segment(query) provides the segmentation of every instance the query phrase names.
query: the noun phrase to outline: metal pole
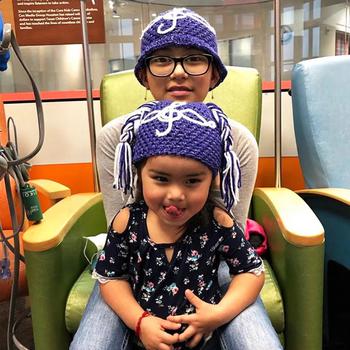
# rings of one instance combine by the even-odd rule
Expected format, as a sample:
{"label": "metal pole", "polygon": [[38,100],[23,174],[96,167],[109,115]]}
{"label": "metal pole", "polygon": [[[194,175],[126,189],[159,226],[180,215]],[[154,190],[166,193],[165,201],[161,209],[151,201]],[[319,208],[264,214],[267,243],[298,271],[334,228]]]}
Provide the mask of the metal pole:
{"label": "metal pole", "polygon": [[280,0],[274,0],[274,59],[275,63],[274,68],[274,80],[275,84],[274,97],[274,121],[275,143],[275,187],[280,188],[281,186],[281,144],[282,146],[281,137],[281,15]]}
{"label": "metal pole", "polygon": [[81,19],[83,40],[83,51],[84,61],[85,83],[87,95],[87,103],[89,123],[91,154],[93,169],[94,191],[99,192],[100,190],[97,172],[96,155],[96,138],[94,113],[92,91],[92,86],[91,69],[89,48],[88,35],[87,21],[86,8],[86,0],[80,0]]}

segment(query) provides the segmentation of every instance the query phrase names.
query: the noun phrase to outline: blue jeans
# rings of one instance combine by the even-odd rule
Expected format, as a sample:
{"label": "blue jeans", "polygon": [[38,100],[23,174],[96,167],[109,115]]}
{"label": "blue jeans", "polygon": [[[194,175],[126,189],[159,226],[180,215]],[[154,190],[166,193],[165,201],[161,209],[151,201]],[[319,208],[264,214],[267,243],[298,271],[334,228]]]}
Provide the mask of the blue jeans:
{"label": "blue jeans", "polygon": [[[133,334],[103,300],[100,294],[97,282],[86,308],[78,330],[70,346],[70,350],[132,350],[132,342],[128,340]],[[263,305],[259,297],[255,302],[242,312],[234,319],[229,323],[221,327],[217,331],[217,336],[221,344],[216,344],[214,348],[206,347],[205,350],[215,350],[219,349],[226,350],[254,350],[258,348],[260,350],[272,350],[283,349]],[[230,281],[230,277],[225,263],[225,267],[220,268],[219,279],[223,289],[227,288]]]}

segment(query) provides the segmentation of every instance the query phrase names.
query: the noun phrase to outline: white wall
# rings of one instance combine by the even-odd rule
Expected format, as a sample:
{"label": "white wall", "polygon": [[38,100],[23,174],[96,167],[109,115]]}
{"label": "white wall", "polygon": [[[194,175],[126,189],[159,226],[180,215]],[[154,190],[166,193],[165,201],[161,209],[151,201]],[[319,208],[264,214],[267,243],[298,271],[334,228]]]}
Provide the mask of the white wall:
{"label": "white wall", "polygon": [[[45,139],[41,151],[29,162],[33,165],[75,163],[83,163],[91,161],[91,154],[87,106],[87,102],[75,101],[73,102],[44,102],[43,104],[45,127]],[[7,118],[11,116],[15,119],[18,137],[19,152],[22,156],[27,154],[34,149],[38,142],[38,127],[36,109],[34,103],[10,103],[5,105],[5,112]],[[99,102],[94,102],[94,108],[96,131],[101,129]]]}

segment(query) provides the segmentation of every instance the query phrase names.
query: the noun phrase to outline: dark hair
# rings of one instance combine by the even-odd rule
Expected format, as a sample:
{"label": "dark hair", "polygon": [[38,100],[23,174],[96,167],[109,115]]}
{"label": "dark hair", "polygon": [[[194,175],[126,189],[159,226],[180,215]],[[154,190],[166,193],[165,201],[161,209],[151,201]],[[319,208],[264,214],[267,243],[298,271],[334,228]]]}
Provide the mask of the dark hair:
{"label": "dark hair", "polygon": [[215,206],[215,205],[212,201],[208,195],[208,198],[203,208],[188,221],[187,226],[189,228],[194,228],[198,226],[200,226],[206,229],[209,227],[210,220],[212,217],[213,210]]}

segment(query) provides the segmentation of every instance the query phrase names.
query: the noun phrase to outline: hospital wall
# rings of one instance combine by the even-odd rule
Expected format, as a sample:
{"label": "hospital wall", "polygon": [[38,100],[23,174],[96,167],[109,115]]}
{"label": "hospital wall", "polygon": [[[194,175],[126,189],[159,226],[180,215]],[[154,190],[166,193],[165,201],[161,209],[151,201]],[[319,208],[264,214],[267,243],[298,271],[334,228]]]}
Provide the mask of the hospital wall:
{"label": "hospital wall", "polygon": [[[32,166],[30,172],[31,178],[46,178],[58,181],[70,187],[73,193],[93,191],[93,171],[91,161],[91,153],[87,104],[85,100],[68,99],[61,101],[56,100],[43,102],[45,125],[45,139],[42,149],[30,162]],[[292,112],[291,98],[287,92],[282,92],[282,186],[290,188],[294,190],[304,188],[304,183],[300,168],[295,141]],[[274,96],[273,92],[264,92],[262,100],[262,120],[259,147],[259,168],[256,186],[274,186],[275,182],[274,162]],[[35,103],[31,101],[27,102],[12,101],[4,103],[6,119],[11,116],[14,120],[16,125],[20,155],[28,154],[36,145],[38,141],[38,130]],[[99,100],[97,98],[94,102],[94,109],[96,134],[101,128]]]}

